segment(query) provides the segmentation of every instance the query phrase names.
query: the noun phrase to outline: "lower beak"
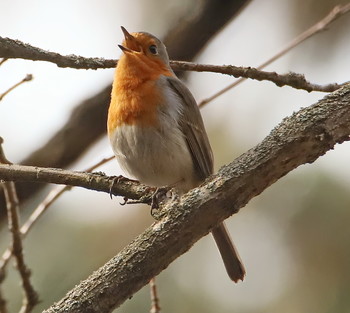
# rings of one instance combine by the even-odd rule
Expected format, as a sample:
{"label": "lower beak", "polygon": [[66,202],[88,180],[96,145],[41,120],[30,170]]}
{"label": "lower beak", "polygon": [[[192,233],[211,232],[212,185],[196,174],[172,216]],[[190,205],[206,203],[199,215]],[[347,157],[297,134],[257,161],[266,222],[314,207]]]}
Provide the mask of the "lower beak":
{"label": "lower beak", "polygon": [[119,48],[124,52],[132,52],[134,51],[128,48],[123,46],[124,45],[118,45]]}

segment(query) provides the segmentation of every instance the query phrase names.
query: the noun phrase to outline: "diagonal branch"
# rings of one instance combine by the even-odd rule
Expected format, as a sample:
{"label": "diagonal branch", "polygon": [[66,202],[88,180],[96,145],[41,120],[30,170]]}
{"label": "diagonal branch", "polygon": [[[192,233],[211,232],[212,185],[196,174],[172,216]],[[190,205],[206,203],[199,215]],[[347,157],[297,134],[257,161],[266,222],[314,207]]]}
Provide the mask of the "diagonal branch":
{"label": "diagonal branch", "polygon": [[[345,5],[338,5],[333,8],[326,16],[311,27],[296,37],[281,50],[270,58],[257,67],[258,70],[261,70],[275,61],[300,44],[309,38],[313,36],[322,31],[326,30],[330,24],[341,16],[349,12],[350,10],[350,3]],[[242,77],[217,92],[208,98],[201,101],[199,104],[200,107],[210,102],[218,97],[244,81],[246,77]]]}
{"label": "diagonal branch", "polygon": [[[300,165],[313,162],[328,151],[334,148],[335,144],[350,140],[350,85],[347,85],[313,105],[303,109],[285,119],[259,144],[223,168],[203,185],[180,198],[176,198],[166,203],[158,214],[159,220],[139,236],[116,256],[69,292],[63,299],[48,309],[45,313],[70,312],[110,312],[122,303],[164,269],[174,260],[189,249],[198,240],[205,235],[218,223],[237,212],[253,198],[279,179]],[[1,165],[0,170],[0,179],[13,180],[21,176],[21,180],[45,182],[51,170],[40,169],[37,179],[34,172],[11,171],[9,166]],[[51,175],[50,182],[63,182],[62,175],[67,173],[63,171],[59,174]],[[79,183],[78,175],[73,179],[67,179],[65,183]],[[95,174],[91,177],[91,184],[95,184],[94,180],[98,179]],[[120,189],[121,180],[115,187]],[[140,198],[145,190],[141,188]],[[125,182],[136,188],[131,182]]]}
{"label": "diagonal branch", "polygon": [[111,311],[122,303],[143,286],[153,277],[158,274],[180,255],[184,253],[198,240],[205,235],[219,222],[237,212],[253,198],[290,171],[302,164],[314,162],[317,158],[333,148],[335,144],[350,139],[350,84],[340,90],[326,97],[314,105],[304,109],[283,120],[261,143],[238,158],[229,165],[224,167],[204,186],[193,190],[179,199],[175,199],[166,204],[162,212],[162,219],[155,223],[139,236],[116,256],[73,289],[61,300],[49,308],[45,313],[72,312],[98,312],[102,313]]}
{"label": "diagonal branch", "polygon": [[34,77],[30,74],[27,74],[23,79],[14,85],[12,86],[4,92],[0,94],[0,101],[2,101],[4,97],[12,91],[19,86],[24,83],[32,80],[33,78]]}

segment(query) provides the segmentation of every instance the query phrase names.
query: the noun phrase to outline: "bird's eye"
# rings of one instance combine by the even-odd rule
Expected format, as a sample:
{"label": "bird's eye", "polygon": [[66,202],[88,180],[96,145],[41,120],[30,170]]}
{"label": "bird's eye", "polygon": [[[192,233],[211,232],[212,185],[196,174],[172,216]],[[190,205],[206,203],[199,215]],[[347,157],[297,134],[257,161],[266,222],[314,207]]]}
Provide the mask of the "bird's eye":
{"label": "bird's eye", "polygon": [[152,54],[157,55],[158,53],[158,51],[156,45],[151,45],[149,48],[149,50]]}

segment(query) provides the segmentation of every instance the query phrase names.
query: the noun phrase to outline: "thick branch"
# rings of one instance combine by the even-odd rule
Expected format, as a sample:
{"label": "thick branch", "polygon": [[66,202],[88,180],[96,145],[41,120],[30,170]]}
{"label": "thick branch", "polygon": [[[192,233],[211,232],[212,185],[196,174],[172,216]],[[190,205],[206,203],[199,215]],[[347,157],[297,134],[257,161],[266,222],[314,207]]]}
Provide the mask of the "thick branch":
{"label": "thick branch", "polygon": [[[193,190],[179,199],[175,199],[166,204],[160,214],[161,220],[154,224],[125,248],[115,257],[68,293],[64,298],[44,312],[109,312],[123,302],[169,265],[172,261],[185,252],[198,240],[210,231],[215,225],[236,212],[281,177],[300,165],[313,162],[337,144],[350,139],[350,85],[347,85],[313,105],[303,109],[282,121],[261,143],[236,159],[231,164],[224,167],[203,186]],[[0,179],[15,179],[14,174],[9,175],[9,167],[0,166]],[[43,183],[44,177],[40,172],[39,178]],[[32,174],[27,180],[35,180]]]}
{"label": "thick branch", "polygon": [[302,164],[313,162],[336,144],[349,139],[350,131],[350,85],[323,99],[313,106],[303,109],[286,119],[277,127],[257,146],[241,156],[229,165],[222,168],[205,186],[193,190],[181,198],[168,203],[164,208],[164,216],[161,220],[150,227],[115,257],[68,293],[64,298],[45,312],[110,312],[143,286],[152,278],[168,266],[173,260],[186,251],[198,240],[219,222],[231,215],[247,204],[250,199],[259,194],[270,185],[293,169]]}

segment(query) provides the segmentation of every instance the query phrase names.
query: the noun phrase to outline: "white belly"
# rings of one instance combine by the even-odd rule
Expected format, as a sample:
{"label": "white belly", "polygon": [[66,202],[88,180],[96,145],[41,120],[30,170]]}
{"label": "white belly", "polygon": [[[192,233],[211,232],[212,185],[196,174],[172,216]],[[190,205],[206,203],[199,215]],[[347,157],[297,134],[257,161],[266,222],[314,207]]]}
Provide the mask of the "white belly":
{"label": "white belly", "polygon": [[138,127],[134,125],[125,125],[117,128],[110,136],[110,140],[115,154],[121,167],[129,174],[141,182],[153,186],[177,186],[181,189],[187,190],[194,186],[194,176],[193,161],[182,134],[180,130],[174,127],[158,129],[147,127]]}

